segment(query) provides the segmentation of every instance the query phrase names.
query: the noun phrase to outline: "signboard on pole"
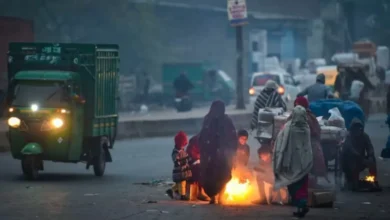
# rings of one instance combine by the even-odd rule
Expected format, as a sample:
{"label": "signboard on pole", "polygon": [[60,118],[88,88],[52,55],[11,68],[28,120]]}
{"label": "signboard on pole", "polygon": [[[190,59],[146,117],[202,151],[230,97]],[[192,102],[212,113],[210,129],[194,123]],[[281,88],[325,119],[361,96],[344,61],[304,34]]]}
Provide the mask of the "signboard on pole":
{"label": "signboard on pole", "polygon": [[228,17],[231,25],[234,26],[240,26],[244,25],[248,23],[247,13],[246,0],[227,0],[227,7]]}

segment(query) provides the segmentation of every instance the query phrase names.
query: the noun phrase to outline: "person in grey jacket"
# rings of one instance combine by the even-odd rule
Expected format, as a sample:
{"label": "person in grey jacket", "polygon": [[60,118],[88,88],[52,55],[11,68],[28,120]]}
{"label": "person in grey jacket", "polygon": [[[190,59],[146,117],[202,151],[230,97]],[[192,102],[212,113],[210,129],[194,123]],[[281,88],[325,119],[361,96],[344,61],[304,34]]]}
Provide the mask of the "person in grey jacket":
{"label": "person in grey jacket", "polygon": [[307,94],[308,100],[309,102],[313,102],[322,99],[332,98],[334,97],[330,89],[330,88],[325,85],[325,75],[323,74],[318,74],[316,78],[316,83],[306,88],[297,95],[298,97],[301,96],[306,96]]}

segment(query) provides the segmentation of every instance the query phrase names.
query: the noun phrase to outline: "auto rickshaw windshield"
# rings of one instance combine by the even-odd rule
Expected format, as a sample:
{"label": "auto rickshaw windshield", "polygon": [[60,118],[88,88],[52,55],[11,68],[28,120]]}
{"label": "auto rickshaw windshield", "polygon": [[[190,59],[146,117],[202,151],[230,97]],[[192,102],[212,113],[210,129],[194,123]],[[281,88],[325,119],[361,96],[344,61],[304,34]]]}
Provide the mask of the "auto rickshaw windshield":
{"label": "auto rickshaw windshield", "polygon": [[41,107],[48,108],[68,107],[69,96],[68,92],[65,86],[64,82],[52,81],[39,82],[37,81],[19,81],[15,86],[14,93],[14,97],[12,102],[12,106],[21,107],[28,107],[32,105],[37,105]]}

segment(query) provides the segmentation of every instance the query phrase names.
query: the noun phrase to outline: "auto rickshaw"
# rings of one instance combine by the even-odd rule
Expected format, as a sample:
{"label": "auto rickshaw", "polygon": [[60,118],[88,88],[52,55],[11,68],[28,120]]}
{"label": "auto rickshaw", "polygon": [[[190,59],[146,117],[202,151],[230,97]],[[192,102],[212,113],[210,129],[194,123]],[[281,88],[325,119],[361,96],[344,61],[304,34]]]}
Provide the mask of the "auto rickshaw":
{"label": "auto rickshaw", "polygon": [[70,163],[85,162],[87,170],[92,164],[95,176],[104,176],[106,162],[113,162],[109,150],[113,147],[117,131],[118,117],[117,109],[119,48],[117,45],[29,43],[10,43],[8,58],[8,76],[10,86],[7,95],[9,132],[8,137],[13,158],[20,160],[23,173],[27,179],[34,180],[38,178],[38,171],[44,170],[44,161],[50,161]]}
{"label": "auto rickshaw", "polygon": [[317,68],[317,74],[324,74],[325,76],[325,85],[330,86],[328,87],[333,88],[336,80],[337,74],[338,76],[338,71],[337,66],[322,66]]}

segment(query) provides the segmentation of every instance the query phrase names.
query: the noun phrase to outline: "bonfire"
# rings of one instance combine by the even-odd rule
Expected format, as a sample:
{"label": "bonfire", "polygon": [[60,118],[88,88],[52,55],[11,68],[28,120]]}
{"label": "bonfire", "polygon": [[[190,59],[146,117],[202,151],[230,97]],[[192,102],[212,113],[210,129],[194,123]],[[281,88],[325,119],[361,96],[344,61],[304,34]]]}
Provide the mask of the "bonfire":
{"label": "bonfire", "polygon": [[370,182],[375,182],[375,176],[366,176],[365,179],[365,181]]}
{"label": "bonfire", "polygon": [[225,199],[224,203],[227,204],[251,204],[251,200],[252,201],[256,199],[257,191],[257,185],[256,181],[252,180],[249,178],[244,178],[237,172],[233,172],[232,175],[232,179],[227,183],[224,194],[225,194]]}

